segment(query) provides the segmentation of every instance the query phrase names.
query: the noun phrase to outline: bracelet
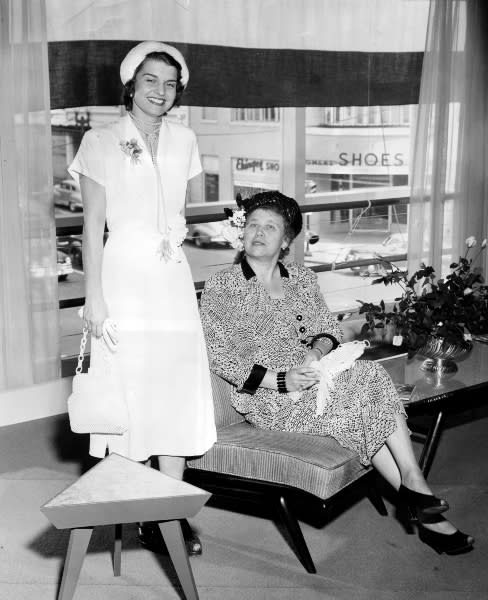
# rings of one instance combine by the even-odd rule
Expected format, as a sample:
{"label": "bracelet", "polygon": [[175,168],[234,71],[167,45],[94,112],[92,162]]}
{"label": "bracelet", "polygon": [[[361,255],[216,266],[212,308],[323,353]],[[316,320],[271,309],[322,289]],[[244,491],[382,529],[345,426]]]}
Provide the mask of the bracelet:
{"label": "bracelet", "polygon": [[316,341],[315,341],[311,349],[313,350],[317,350],[320,352],[321,356],[324,356],[330,352],[333,348],[333,343],[330,339],[326,338],[322,338]]}
{"label": "bracelet", "polygon": [[339,345],[339,343],[337,339],[333,336],[329,334],[324,333],[320,333],[320,334],[314,336],[311,340],[309,344],[309,345],[312,349],[314,343],[320,339],[325,338],[326,338],[332,342],[332,350],[335,350]]}
{"label": "bracelet", "polygon": [[286,385],[285,376],[286,378],[286,372],[282,371],[277,373],[277,388],[279,393],[287,393],[288,391]]}
{"label": "bracelet", "polygon": [[320,360],[325,354],[325,352],[323,352],[321,347],[317,344],[313,347],[311,347],[309,351],[317,351],[319,354],[320,355],[318,359],[316,360]]}

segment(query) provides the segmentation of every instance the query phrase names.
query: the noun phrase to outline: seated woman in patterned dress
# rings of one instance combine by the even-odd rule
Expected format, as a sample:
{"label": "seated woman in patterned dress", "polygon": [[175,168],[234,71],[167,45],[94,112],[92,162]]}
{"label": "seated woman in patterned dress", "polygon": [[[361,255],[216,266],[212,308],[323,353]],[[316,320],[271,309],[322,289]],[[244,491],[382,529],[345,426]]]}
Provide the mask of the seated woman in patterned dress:
{"label": "seated woman in patterned dress", "polygon": [[356,451],[364,465],[372,464],[395,489],[417,523],[420,539],[439,552],[457,554],[472,549],[474,539],[458,530],[440,514],[448,509],[447,502],[434,496],[415,459],[407,425],[405,411],[388,374],[381,365],[373,361],[359,360],[350,368],[337,375],[325,410],[318,417],[316,407],[319,373],[310,365],[338,346],[343,337],[339,325],[328,309],[319,288],[316,275],[309,268],[293,263],[283,264],[280,260],[302,228],[302,215],[296,201],[275,191],[256,194],[243,202],[238,196],[239,211],[234,211],[227,224],[228,230],[234,233],[235,246],[242,248],[236,264],[208,278],[201,300],[201,314],[207,345],[211,370],[234,385],[231,400],[235,408],[255,427],[332,436],[343,446]]}

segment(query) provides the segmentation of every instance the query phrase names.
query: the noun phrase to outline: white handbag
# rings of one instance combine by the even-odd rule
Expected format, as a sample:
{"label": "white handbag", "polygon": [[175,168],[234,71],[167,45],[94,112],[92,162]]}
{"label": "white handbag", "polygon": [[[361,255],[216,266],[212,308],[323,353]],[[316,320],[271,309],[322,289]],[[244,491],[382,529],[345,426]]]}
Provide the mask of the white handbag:
{"label": "white handbag", "polygon": [[68,399],[68,412],[71,430],[76,433],[107,434],[122,435],[129,427],[127,406],[125,400],[125,393],[117,374],[107,359],[106,368],[95,373],[91,367],[87,373],[82,373],[83,362],[88,330],[84,327],[81,341],[77,367],[73,382],[72,392]]}

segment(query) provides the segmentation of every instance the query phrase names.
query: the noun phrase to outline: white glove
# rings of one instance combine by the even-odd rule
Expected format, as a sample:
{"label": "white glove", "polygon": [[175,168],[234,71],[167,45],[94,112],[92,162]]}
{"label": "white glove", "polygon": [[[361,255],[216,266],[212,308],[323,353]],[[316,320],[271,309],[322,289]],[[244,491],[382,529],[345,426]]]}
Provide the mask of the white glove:
{"label": "white glove", "polygon": [[[109,350],[115,352],[118,341],[117,336],[117,324],[112,319],[108,318],[103,322],[102,329],[102,337]],[[78,316],[83,320],[83,307],[77,311]]]}
{"label": "white glove", "polygon": [[310,366],[321,372],[321,377],[317,393],[316,404],[316,416],[322,416],[326,405],[330,400],[330,391],[334,389],[336,376],[340,373],[352,367],[356,359],[362,355],[366,347],[370,346],[369,340],[361,341],[347,342],[340,345],[334,350],[330,352],[318,361],[313,361]]}

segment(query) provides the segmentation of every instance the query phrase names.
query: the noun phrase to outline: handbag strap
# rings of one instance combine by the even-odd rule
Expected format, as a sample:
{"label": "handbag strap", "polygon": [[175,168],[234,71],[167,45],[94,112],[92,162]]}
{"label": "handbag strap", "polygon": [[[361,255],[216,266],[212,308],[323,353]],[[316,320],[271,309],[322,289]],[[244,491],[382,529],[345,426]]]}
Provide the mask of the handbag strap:
{"label": "handbag strap", "polygon": [[78,362],[75,371],[76,374],[80,374],[82,372],[82,368],[84,356],[85,349],[87,341],[88,333],[88,329],[85,327],[83,327],[83,333],[80,344],[80,350],[78,358]]}

